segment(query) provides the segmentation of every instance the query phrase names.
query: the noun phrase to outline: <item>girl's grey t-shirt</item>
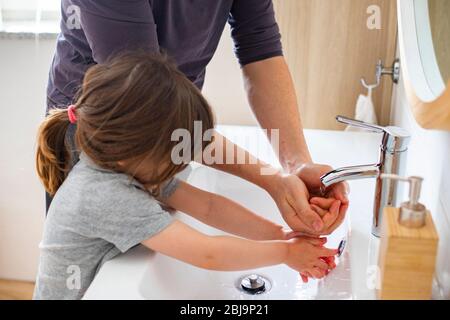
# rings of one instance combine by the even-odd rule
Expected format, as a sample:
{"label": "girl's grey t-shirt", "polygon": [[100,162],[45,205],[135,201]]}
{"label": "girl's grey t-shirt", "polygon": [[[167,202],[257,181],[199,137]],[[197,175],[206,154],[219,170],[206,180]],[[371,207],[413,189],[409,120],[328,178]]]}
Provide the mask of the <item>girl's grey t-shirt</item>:
{"label": "girl's grey t-shirt", "polygon": [[[83,296],[102,264],[146,239],[155,235],[167,227],[172,221],[171,215],[162,208],[157,200],[150,196],[138,182],[126,175],[100,168],[82,152],[79,161],[74,167],[54,197],[45,222],[43,238],[40,244],[41,256],[33,299],[79,299]],[[162,196],[167,197],[174,191],[179,181],[173,178],[162,190]]]}

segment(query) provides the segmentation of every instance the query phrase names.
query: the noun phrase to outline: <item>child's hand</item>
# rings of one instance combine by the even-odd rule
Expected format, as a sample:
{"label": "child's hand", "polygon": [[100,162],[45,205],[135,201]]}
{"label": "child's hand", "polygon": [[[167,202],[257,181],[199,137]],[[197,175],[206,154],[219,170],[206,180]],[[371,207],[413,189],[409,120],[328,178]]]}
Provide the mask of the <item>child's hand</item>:
{"label": "child's hand", "polygon": [[330,234],[341,224],[345,217],[346,210],[340,210],[341,205],[341,201],[333,198],[328,198],[314,197],[310,199],[310,203],[311,207],[315,212],[321,216],[324,225],[323,234],[326,235]]}
{"label": "child's hand", "polygon": [[[345,211],[340,210],[341,202],[338,200],[331,198],[314,197],[310,199],[310,203],[311,207],[315,212],[319,214],[323,221],[324,225],[324,234],[329,234],[333,232],[342,222],[345,217]],[[308,278],[315,278],[319,279],[322,278],[328,274],[329,270],[320,270],[316,269],[310,269],[300,272],[300,275],[304,283],[308,283]],[[335,260],[334,256],[332,257],[320,257],[324,262],[328,264],[330,270],[336,267]],[[291,232],[290,234],[295,234],[295,232]]]}
{"label": "child's hand", "polygon": [[323,278],[331,268],[329,263],[326,262],[330,261],[335,262],[327,259],[333,258],[339,252],[335,249],[329,249],[322,246],[326,243],[326,238],[319,238],[299,237],[288,241],[288,251],[285,263],[286,264],[293,269],[299,272],[303,276],[308,276],[307,273],[314,278]]}
{"label": "child's hand", "polygon": [[[320,272],[317,270],[306,270],[304,271],[299,273],[304,283],[307,283],[309,278],[322,278],[329,273],[328,269],[327,271]],[[281,240],[288,240],[299,237],[305,236],[306,234],[299,232],[286,229],[282,229],[282,235]],[[335,258],[334,256],[332,257],[322,257],[322,260],[325,261],[328,265],[330,270],[334,269],[336,266],[335,262]],[[326,238],[322,238],[322,242],[326,243]]]}
{"label": "child's hand", "polygon": [[303,282],[306,283],[308,282],[309,278],[314,278],[319,279],[325,277],[330,271],[336,267],[335,259],[334,255],[333,257],[322,257],[321,259],[328,264],[329,268],[329,270],[323,271],[315,269],[310,269],[300,272],[300,275]]}

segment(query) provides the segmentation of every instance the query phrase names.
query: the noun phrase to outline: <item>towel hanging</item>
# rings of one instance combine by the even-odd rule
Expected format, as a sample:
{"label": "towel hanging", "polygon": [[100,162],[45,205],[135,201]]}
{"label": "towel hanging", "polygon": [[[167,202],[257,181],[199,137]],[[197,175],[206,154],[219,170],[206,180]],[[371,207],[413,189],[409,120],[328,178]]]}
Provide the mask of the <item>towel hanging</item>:
{"label": "towel hanging", "polygon": [[[370,85],[365,87],[367,87],[368,91],[367,95],[359,95],[356,105],[354,118],[358,120],[373,124],[378,124],[378,122],[372,97],[372,92],[376,85]],[[347,126],[346,131],[364,131],[363,129],[359,129],[354,127]]]}

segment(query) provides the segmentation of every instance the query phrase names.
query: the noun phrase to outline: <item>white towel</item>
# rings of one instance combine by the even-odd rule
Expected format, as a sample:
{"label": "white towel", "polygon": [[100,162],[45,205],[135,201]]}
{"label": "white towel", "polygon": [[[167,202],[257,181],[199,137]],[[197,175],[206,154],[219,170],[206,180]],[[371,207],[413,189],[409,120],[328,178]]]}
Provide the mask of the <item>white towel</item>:
{"label": "white towel", "polygon": [[[356,105],[355,115],[354,119],[358,120],[373,124],[378,124],[377,118],[372,98],[372,90],[370,87],[367,96],[363,95],[359,95]],[[347,126],[346,131],[364,131],[364,129],[355,127]]]}

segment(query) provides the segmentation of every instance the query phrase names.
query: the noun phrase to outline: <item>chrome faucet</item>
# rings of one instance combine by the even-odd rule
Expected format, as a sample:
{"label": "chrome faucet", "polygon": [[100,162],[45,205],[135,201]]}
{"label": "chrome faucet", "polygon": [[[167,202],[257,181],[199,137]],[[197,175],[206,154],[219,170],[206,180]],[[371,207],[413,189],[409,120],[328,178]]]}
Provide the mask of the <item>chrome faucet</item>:
{"label": "chrome faucet", "polygon": [[381,174],[395,174],[403,177],[408,145],[411,137],[407,131],[399,127],[390,126],[386,127],[371,124],[341,116],[336,116],[337,121],[351,126],[363,128],[373,132],[382,133],[382,142],[380,147],[379,160],[377,164],[344,167],[331,171],[320,178],[325,188],[341,181],[370,178],[376,178],[376,182],[374,202],[373,217],[372,234],[379,237],[383,210],[385,206],[396,206],[398,196],[401,191],[395,180],[386,180],[381,178]]}

